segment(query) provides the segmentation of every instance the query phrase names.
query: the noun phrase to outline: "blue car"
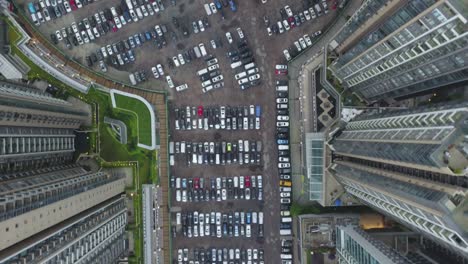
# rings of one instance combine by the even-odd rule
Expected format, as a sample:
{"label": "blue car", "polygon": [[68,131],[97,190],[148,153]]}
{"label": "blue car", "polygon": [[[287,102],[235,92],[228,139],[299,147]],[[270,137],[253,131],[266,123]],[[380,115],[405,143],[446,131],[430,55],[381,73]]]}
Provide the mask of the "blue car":
{"label": "blue car", "polygon": [[151,40],[152,37],[150,32],[148,30],[146,33],[145,31],[145,36],[146,40]]}
{"label": "blue car", "polygon": [[236,12],[237,10],[236,4],[235,4],[234,0],[229,0],[229,4],[231,9],[231,11]]}
{"label": "blue car", "polygon": [[255,110],[256,116],[256,117],[260,117],[261,115],[261,109],[260,105],[257,105]]}
{"label": "blue car", "polygon": [[278,145],[287,145],[289,141],[286,139],[278,139],[277,142]]}
{"label": "blue car", "polygon": [[216,6],[217,9],[222,9],[222,2],[221,4],[220,0],[215,0],[215,2],[214,2]]}

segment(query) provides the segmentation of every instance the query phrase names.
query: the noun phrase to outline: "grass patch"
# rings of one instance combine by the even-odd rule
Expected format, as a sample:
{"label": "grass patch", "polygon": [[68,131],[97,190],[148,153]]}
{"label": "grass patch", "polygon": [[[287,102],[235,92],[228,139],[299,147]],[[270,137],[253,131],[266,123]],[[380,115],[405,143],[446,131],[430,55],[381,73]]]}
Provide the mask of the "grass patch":
{"label": "grass patch", "polygon": [[132,112],[136,117],[135,123],[131,124],[135,127],[138,127],[138,139],[139,143],[151,146],[153,141],[152,136],[152,132],[151,121],[151,116],[150,111],[143,102],[137,99],[118,94],[114,94],[115,104],[116,102],[116,107],[124,111]]}

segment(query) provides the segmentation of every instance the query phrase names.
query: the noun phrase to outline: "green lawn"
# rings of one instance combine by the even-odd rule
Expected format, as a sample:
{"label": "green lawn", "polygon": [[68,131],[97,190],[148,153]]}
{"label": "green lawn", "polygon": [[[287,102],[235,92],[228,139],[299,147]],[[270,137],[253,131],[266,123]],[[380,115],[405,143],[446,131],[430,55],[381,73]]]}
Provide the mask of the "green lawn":
{"label": "green lawn", "polygon": [[124,111],[132,112],[136,117],[136,121],[138,129],[138,142],[145,145],[149,146],[153,145],[152,131],[151,122],[151,116],[150,111],[143,102],[137,99],[118,94],[114,94],[115,104],[116,102],[116,107]]}

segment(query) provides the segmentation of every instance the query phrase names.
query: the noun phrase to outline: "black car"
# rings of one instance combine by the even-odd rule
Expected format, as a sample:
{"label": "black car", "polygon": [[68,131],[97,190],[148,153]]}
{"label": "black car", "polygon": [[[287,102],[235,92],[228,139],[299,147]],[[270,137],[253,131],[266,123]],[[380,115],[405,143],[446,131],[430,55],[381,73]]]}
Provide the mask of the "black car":
{"label": "black car", "polygon": [[284,133],[289,133],[289,128],[287,127],[278,127],[277,130],[277,132]]}
{"label": "black car", "polygon": [[282,20],[284,20],[288,18],[288,16],[284,8],[282,8],[278,11],[280,11],[280,14],[282,18]]}
{"label": "black car", "polygon": [[176,17],[172,17],[172,21],[173,25],[177,28],[179,28],[179,24],[177,18]]}
{"label": "black car", "polygon": [[277,97],[280,98],[287,98],[288,96],[288,92],[277,92]]}
{"label": "black car", "polygon": [[277,115],[288,115],[289,113],[290,112],[286,109],[278,109],[277,111]]}
{"label": "black car", "polygon": [[53,43],[57,45],[59,42],[55,34],[51,34],[50,36]]}
{"label": "black car", "polygon": [[288,133],[278,133],[277,136],[278,139],[288,139],[289,137]]}

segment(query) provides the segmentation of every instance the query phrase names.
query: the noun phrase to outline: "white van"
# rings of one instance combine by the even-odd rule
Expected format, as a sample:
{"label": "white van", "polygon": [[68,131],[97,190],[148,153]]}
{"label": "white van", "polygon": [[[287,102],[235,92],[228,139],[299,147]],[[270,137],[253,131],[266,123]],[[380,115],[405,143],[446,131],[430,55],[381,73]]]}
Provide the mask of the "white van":
{"label": "white van", "polygon": [[185,148],[186,150],[186,145],[185,141],[182,141],[181,144],[180,151],[181,153],[185,153],[186,152]]}
{"label": "white van", "polygon": [[249,152],[249,141],[248,140],[244,140],[244,152],[247,153]]}
{"label": "white van", "polygon": [[208,92],[213,89],[213,85],[209,85],[209,86],[202,88],[202,92],[204,93]]}
{"label": "white van", "polygon": [[247,64],[244,66],[245,70],[247,70],[251,68],[255,67],[255,63],[254,62],[250,62],[252,63]]}
{"label": "white van", "polygon": [[174,152],[174,142],[171,141],[169,144],[169,154],[173,154]]}
{"label": "white van", "polygon": [[187,84],[183,84],[181,85],[176,87],[176,91],[181,92],[179,91],[184,91],[184,90],[188,89],[188,85]]}
{"label": "white van", "polygon": [[239,180],[239,179],[236,175],[233,180],[233,182],[234,188],[238,188]]}
{"label": "white van", "polygon": [[292,235],[291,229],[280,229],[280,235],[284,236],[288,236]]}
{"label": "white van", "polygon": [[232,63],[231,66],[232,69],[236,68],[242,65],[242,62],[240,61],[239,61]]}
{"label": "white van", "polygon": [[177,225],[181,225],[181,214],[179,211],[176,215],[176,223]]}
{"label": "white van", "polygon": [[292,217],[282,217],[281,220],[282,223],[291,223],[292,221]]}
{"label": "white van", "polygon": [[194,50],[196,57],[199,58],[202,56],[200,50],[198,46],[194,46],[193,50]]}
{"label": "white van", "polygon": [[210,8],[209,4],[204,4],[204,7],[206,12],[208,16],[212,14],[211,8]]}
{"label": "white van", "polygon": [[291,192],[292,190],[292,188],[290,187],[280,187],[280,192]]}
{"label": "white van", "polygon": [[278,150],[289,150],[289,145],[278,145]]}
{"label": "white van", "polygon": [[198,71],[197,74],[199,76],[203,75],[204,74],[208,73],[208,69],[206,68],[203,69]]}
{"label": "white van", "polygon": [[31,14],[31,15],[32,20],[37,27],[38,25],[39,27],[40,23],[37,18],[36,14]]}
{"label": "white van", "polygon": [[276,91],[286,91],[287,93],[288,89],[288,86],[276,86]]}
{"label": "white van", "polygon": [[282,259],[288,260],[292,259],[292,254],[282,254],[280,255],[282,260],[284,260]]}
{"label": "white van", "polygon": [[316,4],[314,7],[317,12],[317,15],[320,16],[322,15],[321,9],[319,4]]}
{"label": "white van", "polygon": [[264,217],[263,212],[259,212],[258,215],[258,223],[259,225],[263,224],[263,215]]}
{"label": "white van", "polygon": [[204,81],[202,84],[202,87],[207,87],[205,86],[211,85],[211,80],[206,80],[208,81]]}
{"label": "white van", "polygon": [[181,187],[181,178],[177,177],[176,180],[176,189],[180,189]]}
{"label": "white van", "polygon": [[205,47],[203,43],[200,43],[199,46],[201,53],[201,54],[203,57],[207,55],[207,53]]}
{"label": "white van", "polygon": [[170,166],[174,166],[175,162],[175,159],[173,154],[171,155],[170,156]]}
{"label": "white van", "polygon": [[218,154],[220,153],[216,154],[215,161],[216,165],[219,165],[220,163],[220,154]]}

